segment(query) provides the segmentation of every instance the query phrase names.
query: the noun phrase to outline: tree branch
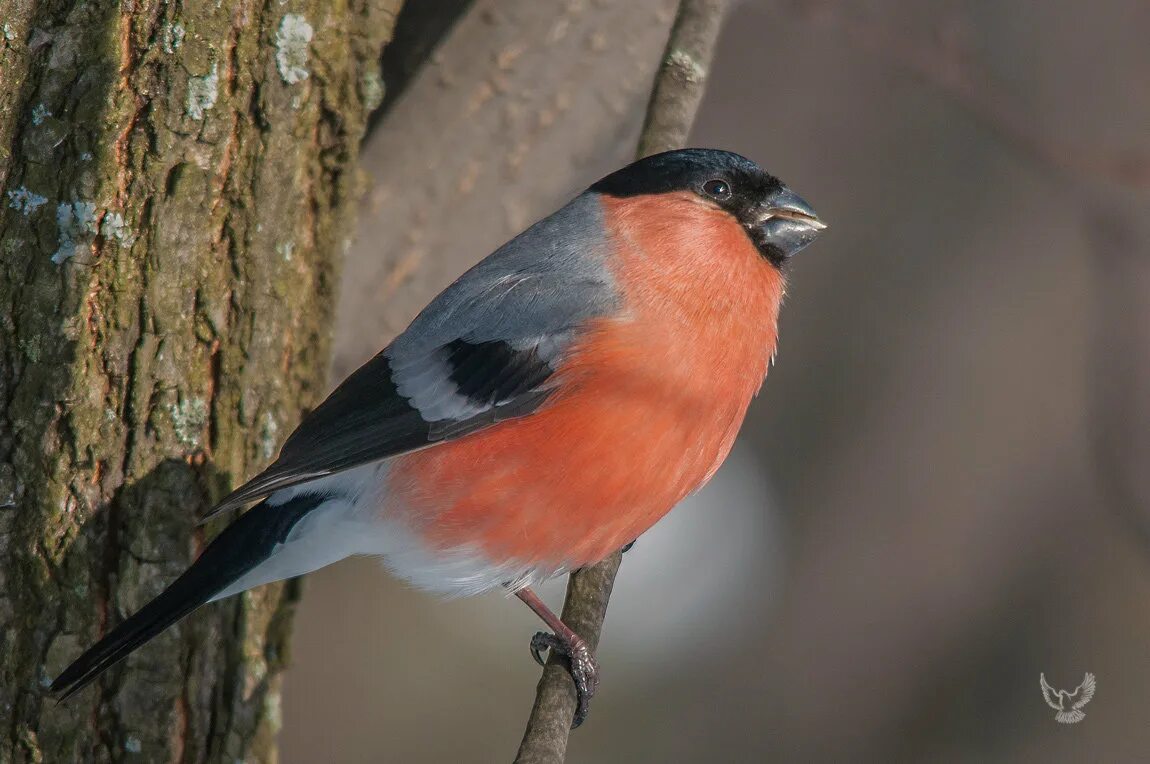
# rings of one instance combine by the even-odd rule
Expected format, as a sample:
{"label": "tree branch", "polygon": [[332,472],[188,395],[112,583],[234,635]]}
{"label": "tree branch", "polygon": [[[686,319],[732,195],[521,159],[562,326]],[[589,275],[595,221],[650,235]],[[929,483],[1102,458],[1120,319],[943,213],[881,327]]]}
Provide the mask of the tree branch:
{"label": "tree branch", "polygon": [[[684,146],[705,89],[705,84],[723,16],[728,4],[727,0],[681,0],[659,71],[656,75],[637,153],[638,158]],[[574,687],[562,659],[552,654],[548,660],[537,687],[536,698],[515,760],[516,764],[549,764],[563,761],[577,700]],[[570,577],[562,613],[562,620],[585,640],[592,651],[597,651],[603,623],[622,555],[618,552],[592,567],[574,572]]]}
{"label": "tree branch", "polygon": [[705,90],[705,84],[728,0],[681,0],[659,71],[656,75],[637,152],[638,158],[684,146]]}

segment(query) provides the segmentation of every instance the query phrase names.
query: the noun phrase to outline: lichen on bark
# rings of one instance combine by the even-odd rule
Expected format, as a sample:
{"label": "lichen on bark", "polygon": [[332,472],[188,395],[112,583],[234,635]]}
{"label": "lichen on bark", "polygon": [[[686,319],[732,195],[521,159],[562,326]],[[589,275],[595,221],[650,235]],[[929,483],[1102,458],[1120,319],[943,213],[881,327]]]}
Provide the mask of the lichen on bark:
{"label": "lichen on bark", "polygon": [[[194,517],[231,484],[258,469],[324,386],[337,262],[355,189],[354,159],[374,94],[369,87],[402,0],[291,0],[273,3],[61,2],[0,0],[0,384],[0,761],[114,761],[135,753],[144,761],[267,761],[273,754],[279,670],[284,664],[293,587],[273,587],[201,610],[65,705],[56,706],[43,687],[84,646],[178,575],[206,540]],[[290,14],[290,29],[313,31],[293,38],[293,78],[281,77],[275,37]]]}

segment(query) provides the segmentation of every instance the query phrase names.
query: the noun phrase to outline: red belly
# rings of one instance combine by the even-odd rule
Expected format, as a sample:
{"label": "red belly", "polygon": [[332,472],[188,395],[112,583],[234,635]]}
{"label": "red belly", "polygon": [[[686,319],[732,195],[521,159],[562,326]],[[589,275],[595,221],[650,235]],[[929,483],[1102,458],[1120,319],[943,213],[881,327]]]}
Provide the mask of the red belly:
{"label": "red belly", "polygon": [[598,561],[643,533],[684,497],[709,479],[730,450],[751,395],[722,399],[700,396],[695,389],[668,389],[652,370],[649,378],[621,377],[616,369],[601,368],[587,375],[567,374],[568,384],[544,409],[526,418],[505,422],[474,435],[399,458],[390,473],[388,511],[399,512],[433,550],[475,546],[492,563],[516,562],[545,568],[576,567]]}
{"label": "red belly", "polygon": [[614,268],[624,305],[618,318],[602,320],[582,335],[557,372],[556,391],[539,412],[396,459],[390,474],[385,512],[399,516],[432,550],[474,549],[493,564],[514,563],[543,569],[572,568],[598,561],[643,533],[683,498],[706,482],[728,454],[749,404],[762,382],[775,347],[778,309],[783,289],[783,276],[759,255],[739,225],[727,214],[701,205],[691,194],[604,201],[607,230],[616,232]]}

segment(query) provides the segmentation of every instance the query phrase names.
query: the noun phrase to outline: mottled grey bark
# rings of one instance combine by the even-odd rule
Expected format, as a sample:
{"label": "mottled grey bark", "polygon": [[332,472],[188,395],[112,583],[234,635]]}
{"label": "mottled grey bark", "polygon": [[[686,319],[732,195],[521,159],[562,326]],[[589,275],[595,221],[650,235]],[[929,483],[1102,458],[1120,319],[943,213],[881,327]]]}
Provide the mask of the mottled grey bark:
{"label": "mottled grey bark", "polygon": [[156,640],[67,704],[58,707],[45,693],[45,684],[87,645],[179,574],[206,540],[194,526],[195,514],[273,456],[283,436],[324,387],[338,252],[355,187],[354,159],[367,114],[383,97],[377,61],[402,0],[376,0],[198,3],[0,0],[0,762],[116,761],[134,753],[139,761],[270,761],[278,716],[278,674],[284,662],[293,594],[275,586],[205,609]]}

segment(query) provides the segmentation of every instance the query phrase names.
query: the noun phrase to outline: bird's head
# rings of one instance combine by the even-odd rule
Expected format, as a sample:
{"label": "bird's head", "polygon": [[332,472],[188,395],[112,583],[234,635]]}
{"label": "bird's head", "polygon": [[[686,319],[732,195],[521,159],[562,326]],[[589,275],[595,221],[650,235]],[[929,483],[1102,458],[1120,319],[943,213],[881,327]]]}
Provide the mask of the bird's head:
{"label": "bird's head", "polygon": [[826,226],[804,200],[752,161],[736,153],[720,150],[695,148],[665,152],[642,159],[607,176],[593,186],[590,190],[616,197],[683,192],[689,192],[702,204],[712,206],[733,216],[744,229],[762,256],[777,267],[782,267],[788,259],[813,241]]}

